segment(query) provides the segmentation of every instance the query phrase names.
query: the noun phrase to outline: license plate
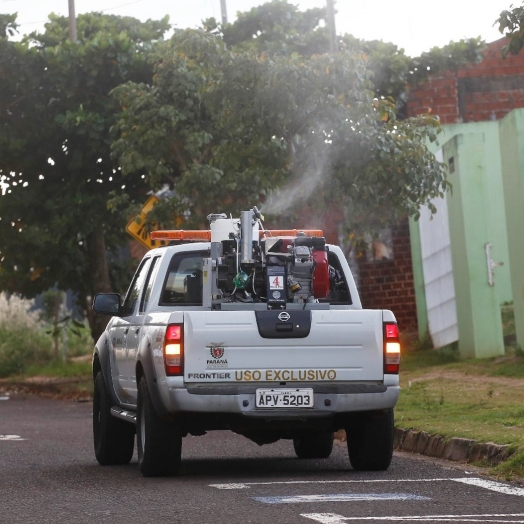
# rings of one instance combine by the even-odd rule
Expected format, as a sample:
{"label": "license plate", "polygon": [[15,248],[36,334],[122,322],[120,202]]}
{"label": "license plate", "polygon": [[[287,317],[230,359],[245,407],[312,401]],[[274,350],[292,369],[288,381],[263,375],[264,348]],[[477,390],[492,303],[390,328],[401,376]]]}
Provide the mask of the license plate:
{"label": "license plate", "polygon": [[313,389],[309,388],[310,389],[256,389],[256,408],[314,408],[314,400]]}

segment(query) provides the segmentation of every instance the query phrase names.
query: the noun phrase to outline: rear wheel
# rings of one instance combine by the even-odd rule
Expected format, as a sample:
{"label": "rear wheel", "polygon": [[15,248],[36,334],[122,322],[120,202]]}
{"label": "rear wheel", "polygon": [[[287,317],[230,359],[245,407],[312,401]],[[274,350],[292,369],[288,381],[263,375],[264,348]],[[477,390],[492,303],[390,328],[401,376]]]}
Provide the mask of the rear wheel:
{"label": "rear wheel", "polygon": [[394,418],[393,409],[387,410],[361,413],[353,419],[350,427],[346,428],[347,438],[347,444],[349,459],[352,466],[355,470],[361,470],[376,471],[388,469],[392,459],[393,449],[394,425]]}
{"label": "rear wheel", "polygon": [[181,462],[181,452],[182,438],[180,432],[175,424],[160,418],[154,409],[146,380],[143,376],[138,386],[137,438],[138,460],[140,472],[147,477],[174,475],[178,472]]}
{"label": "rear wheel", "polygon": [[94,386],[93,409],[93,431],[95,455],[98,462],[102,465],[128,464],[132,457],[134,449],[134,442],[135,428],[133,424],[123,421],[112,416],[110,412],[113,403],[101,371],[99,371],[95,377]]}
{"label": "rear wheel", "polygon": [[334,437],[333,432],[324,432],[312,432],[307,434],[302,437],[293,439],[293,444],[295,452],[298,458],[303,459],[313,459],[328,458],[332,452]]}

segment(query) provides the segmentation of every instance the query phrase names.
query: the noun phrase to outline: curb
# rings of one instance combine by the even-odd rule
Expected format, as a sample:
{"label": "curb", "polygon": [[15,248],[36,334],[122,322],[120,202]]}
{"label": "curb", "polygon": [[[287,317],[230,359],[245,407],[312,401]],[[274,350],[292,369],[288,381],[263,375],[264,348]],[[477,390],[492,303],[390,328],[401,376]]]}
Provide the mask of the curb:
{"label": "curb", "polygon": [[[432,457],[459,462],[484,462],[490,465],[495,466],[505,461],[512,454],[508,451],[509,445],[498,445],[494,443],[480,443],[475,440],[455,437],[448,439],[438,435],[431,435],[427,432],[395,427],[394,434],[394,449],[399,451],[415,453]],[[344,430],[340,430],[335,433],[335,439],[346,442],[346,434]]]}
{"label": "curb", "polygon": [[448,439],[438,435],[431,435],[424,431],[419,431],[412,429],[408,430],[396,427],[394,433],[394,449],[401,451],[410,452],[453,461],[470,463],[475,462],[486,462],[491,465],[495,466],[506,460],[510,455],[508,449],[510,445],[498,445],[494,443],[480,443],[474,439],[459,438],[455,437]]}

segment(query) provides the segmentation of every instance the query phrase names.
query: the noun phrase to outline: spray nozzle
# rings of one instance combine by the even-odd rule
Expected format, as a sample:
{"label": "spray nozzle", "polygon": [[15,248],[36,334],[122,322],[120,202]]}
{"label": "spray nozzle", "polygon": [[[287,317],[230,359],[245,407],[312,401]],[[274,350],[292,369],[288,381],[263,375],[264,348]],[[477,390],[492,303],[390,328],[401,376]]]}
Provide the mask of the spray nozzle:
{"label": "spray nozzle", "polygon": [[256,219],[264,221],[264,217],[261,213],[257,207],[258,206],[254,206],[252,210],[254,215]]}

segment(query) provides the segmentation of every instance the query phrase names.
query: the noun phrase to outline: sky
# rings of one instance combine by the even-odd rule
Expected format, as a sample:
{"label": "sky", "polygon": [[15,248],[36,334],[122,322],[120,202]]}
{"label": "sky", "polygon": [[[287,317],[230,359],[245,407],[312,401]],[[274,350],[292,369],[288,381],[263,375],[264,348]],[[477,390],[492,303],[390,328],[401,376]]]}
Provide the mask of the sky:
{"label": "sky", "polygon": [[[337,0],[336,28],[338,33],[349,33],[358,38],[391,42],[404,49],[409,56],[417,56],[435,46],[442,46],[452,41],[480,36],[489,43],[502,37],[494,23],[502,10],[507,9],[513,4],[520,5],[519,0],[442,0],[431,2],[424,0],[374,0],[370,2],[359,0]],[[179,28],[198,26],[201,20],[211,17],[221,20],[220,0],[75,0],[76,14],[94,11],[102,11],[110,14],[132,16],[142,20],[159,19],[168,14],[172,24]],[[36,31],[43,31],[48,14],[53,13],[68,16],[68,0],[0,0],[0,13],[18,13],[21,34]],[[226,0],[228,22],[234,21],[237,11],[246,11],[265,2],[261,0]],[[325,0],[288,0],[301,10],[325,6]]]}

